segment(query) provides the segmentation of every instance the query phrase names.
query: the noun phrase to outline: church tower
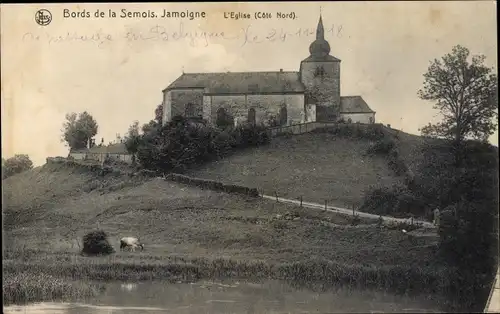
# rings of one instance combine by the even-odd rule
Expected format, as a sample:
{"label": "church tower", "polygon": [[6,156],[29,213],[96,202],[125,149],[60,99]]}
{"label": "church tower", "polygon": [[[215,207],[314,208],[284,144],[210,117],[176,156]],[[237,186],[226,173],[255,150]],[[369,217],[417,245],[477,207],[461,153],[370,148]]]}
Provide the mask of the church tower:
{"label": "church tower", "polygon": [[311,44],[309,48],[310,56],[303,60],[300,65],[300,74],[301,80],[306,88],[306,95],[305,99],[306,105],[316,104],[316,121],[334,121],[338,119],[340,110],[340,60],[330,55],[330,45],[325,39],[324,30],[321,13],[316,32],[316,38]]}

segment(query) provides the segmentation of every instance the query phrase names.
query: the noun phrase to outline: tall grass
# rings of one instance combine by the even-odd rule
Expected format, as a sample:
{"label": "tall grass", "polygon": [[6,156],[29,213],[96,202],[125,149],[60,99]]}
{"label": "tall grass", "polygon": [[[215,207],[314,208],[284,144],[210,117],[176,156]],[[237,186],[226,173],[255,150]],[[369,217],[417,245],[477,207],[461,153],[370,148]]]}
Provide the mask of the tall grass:
{"label": "tall grass", "polygon": [[70,280],[49,274],[36,272],[32,269],[23,270],[19,272],[10,268],[6,272],[4,269],[3,296],[4,304],[23,303],[50,300],[78,299],[95,296],[103,289],[103,285],[96,284],[83,281]]}
{"label": "tall grass", "polygon": [[[292,263],[271,263],[263,261],[218,258],[214,259],[204,258],[186,258],[171,256],[156,258],[152,256],[135,255],[125,256],[110,256],[98,258],[83,257],[76,254],[60,254],[56,253],[35,259],[25,259],[18,255],[15,260],[5,260],[4,271],[7,275],[15,274],[11,280],[9,291],[24,290],[11,283],[26,279],[30,288],[23,288],[30,290],[33,295],[57,295],[58,291],[63,291],[64,287],[68,287],[68,293],[76,293],[74,289],[62,280],[83,280],[83,282],[125,280],[130,281],[153,280],[162,280],[171,282],[184,281],[190,282],[205,279],[235,278],[256,280],[263,279],[285,280],[300,285],[319,283],[326,287],[344,285],[365,289],[369,288],[382,289],[396,293],[431,293],[446,294],[457,289],[454,285],[455,269],[436,266],[424,266],[417,268],[410,266],[398,266],[370,267],[358,265],[350,265],[328,261],[311,260]],[[40,284],[44,281],[52,282],[50,292]],[[92,289],[83,285],[77,289],[83,293]],[[18,298],[23,296],[18,292],[8,292]]]}

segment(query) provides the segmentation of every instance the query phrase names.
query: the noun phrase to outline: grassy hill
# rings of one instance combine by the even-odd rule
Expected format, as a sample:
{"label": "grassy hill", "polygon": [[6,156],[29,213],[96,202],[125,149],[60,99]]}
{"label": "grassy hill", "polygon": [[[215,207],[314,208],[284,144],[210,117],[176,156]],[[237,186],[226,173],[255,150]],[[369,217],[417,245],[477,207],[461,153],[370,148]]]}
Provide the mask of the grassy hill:
{"label": "grassy hill", "polygon": [[[327,200],[329,204],[341,206],[359,205],[368,191],[375,187],[391,186],[403,182],[403,176],[396,174],[390,167],[386,156],[380,155],[368,155],[367,151],[377,141],[373,139],[351,136],[341,136],[325,132],[306,133],[306,134],[275,138],[269,145],[242,151],[222,160],[205,165],[189,172],[189,175],[257,188],[267,194],[272,196],[276,191],[279,196],[296,199],[302,196],[305,200],[321,203]],[[401,156],[410,169],[416,169],[422,156],[420,150],[427,141],[418,136],[398,132],[399,142],[401,149]],[[396,132],[389,132],[387,128],[381,128],[387,137],[394,138]]]}
{"label": "grassy hill", "polygon": [[[350,263],[354,260],[361,264],[372,265],[402,264],[415,265],[431,262],[433,255],[433,238],[423,238],[417,243],[411,243],[397,230],[380,231],[373,220],[363,220],[359,226],[351,226],[351,217],[301,208],[262,199],[248,198],[205,190],[164,181],[159,178],[144,178],[113,174],[102,177],[94,173],[63,165],[48,164],[4,180],[4,217],[6,234],[5,243],[10,248],[26,247],[54,251],[77,251],[77,241],[87,232],[98,227],[108,232],[113,244],[117,245],[120,237],[127,235],[137,235],[147,244],[147,254],[214,257],[227,256],[239,259],[255,259],[271,261],[298,261],[306,259],[322,258],[343,263]],[[272,217],[288,212],[296,213],[298,220],[273,221]]]}
{"label": "grassy hill", "polygon": [[[459,285],[454,269],[447,266],[437,256],[437,234],[429,232],[407,236],[397,229],[379,228],[373,220],[362,219],[358,225],[352,225],[352,217],[279,203],[269,200],[211,191],[150,177],[128,175],[116,169],[105,175],[90,168],[76,165],[50,163],[2,181],[4,230],[4,271],[11,289],[3,294],[13,301],[12,295],[24,296],[26,291],[18,290],[18,282],[30,278],[29,291],[48,291],[44,288],[47,279],[61,284],[60,278],[103,280],[124,279],[173,279],[188,280],[226,276],[253,278],[269,278],[353,284],[406,291],[410,290],[442,295]],[[188,175],[256,188],[271,195],[276,191],[281,197],[296,198],[302,195],[304,200],[322,203],[325,199],[338,206],[359,205],[373,188],[405,184],[409,176],[433,186],[433,169],[423,172],[430,161],[437,160],[434,167],[440,168],[447,163],[450,153],[446,143],[382,128],[383,139],[365,137],[357,126],[347,126],[352,132],[345,135],[327,131],[273,139],[271,144],[238,152],[224,159],[189,171]],[[78,256],[83,235],[95,229],[105,230],[117,250],[120,237],[128,235],[138,236],[146,245],[146,251],[136,253],[120,252],[105,258],[87,258]],[[485,172],[498,165],[498,149],[485,148],[474,155],[475,170]],[[295,219],[276,218],[290,212]],[[66,291],[66,285],[54,287],[52,291]],[[374,146],[383,149],[373,154]]]}
{"label": "grassy hill", "polygon": [[[226,276],[254,279],[269,278],[328,284],[344,283],[400,291],[412,291],[443,295],[453,284],[453,270],[445,266],[436,254],[437,235],[430,232],[417,233],[409,237],[396,228],[379,228],[374,220],[362,219],[358,225],[352,225],[352,217],[279,203],[273,201],[205,190],[156,178],[129,175],[116,171],[103,175],[86,167],[49,163],[41,167],[10,177],[2,182],[4,199],[3,214],[4,274],[8,283],[4,288],[4,296],[11,302],[35,292],[40,294],[30,295],[29,300],[45,300],[57,295],[94,293],[95,287],[81,280],[150,279],[179,280],[214,279]],[[328,158],[337,159],[337,167],[332,166],[328,176],[328,165],[317,173],[317,177],[328,181],[334,169],[349,167],[357,171],[373,184],[380,183],[372,178],[382,178],[388,184],[401,179],[391,174],[382,157],[365,157],[373,160],[361,165],[346,161],[361,157],[369,142],[330,138],[328,134],[312,134],[274,141],[275,154],[267,147],[232,156],[232,160],[249,155],[258,157],[265,164],[265,154],[278,156],[285,161],[292,141],[302,157],[296,157],[297,164],[307,168],[314,160],[318,168]],[[82,236],[95,229],[105,230],[117,252],[109,257],[80,257],[79,253]],[[118,248],[119,238],[129,235],[138,236],[147,248],[142,252],[120,252]],[[370,186],[344,171],[343,185],[352,183],[359,191]],[[343,147],[344,161],[328,152],[334,147]],[[320,153],[320,157],[307,150],[300,150],[301,140]],[[349,201],[354,198],[345,190],[337,196]],[[295,218],[289,220],[275,217],[290,212]],[[319,148],[318,138],[323,137],[326,144]],[[21,289],[20,281],[27,283],[26,291]],[[280,164],[277,156],[270,164]],[[291,188],[294,181],[284,180]],[[285,167],[280,167],[281,173],[285,177]]]}

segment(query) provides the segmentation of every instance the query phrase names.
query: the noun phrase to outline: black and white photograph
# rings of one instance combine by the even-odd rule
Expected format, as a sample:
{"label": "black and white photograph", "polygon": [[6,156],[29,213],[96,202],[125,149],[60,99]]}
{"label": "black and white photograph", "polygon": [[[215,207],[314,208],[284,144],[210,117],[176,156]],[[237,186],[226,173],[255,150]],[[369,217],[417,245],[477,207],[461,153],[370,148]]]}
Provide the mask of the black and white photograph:
{"label": "black and white photograph", "polygon": [[497,28],[497,1],[271,1],[267,2],[1,3],[2,262],[3,314],[140,314],[173,313],[185,314],[386,313],[500,313]]}

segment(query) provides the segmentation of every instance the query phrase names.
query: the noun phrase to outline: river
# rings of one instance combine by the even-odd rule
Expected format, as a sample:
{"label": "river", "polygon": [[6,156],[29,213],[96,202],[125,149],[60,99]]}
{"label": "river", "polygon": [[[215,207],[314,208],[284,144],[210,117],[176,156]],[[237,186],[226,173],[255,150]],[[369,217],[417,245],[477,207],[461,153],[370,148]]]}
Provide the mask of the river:
{"label": "river", "polygon": [[400,296],[373,291],[362,291],[345,288],[321,292],[304,289],[297,289],[286,283],[279,281],[266,281],[259,283],[233,281],[204,282],[176,284],[161,282],[118,283],[108,283],[106,289],[100,296],[82,303],[37,303],[26,305],[12,305],[5,307],[3,313],[8,314],[20,313],[27,314],[86,314],[90,313],[105,314],[177,313],[182,314],[193,313],[236,313],[240,314],[261,313],[347,313],[351,312],[376,313],[389,313],[444,312],[435,301],[429,300],[423,296],[418,297]]}

